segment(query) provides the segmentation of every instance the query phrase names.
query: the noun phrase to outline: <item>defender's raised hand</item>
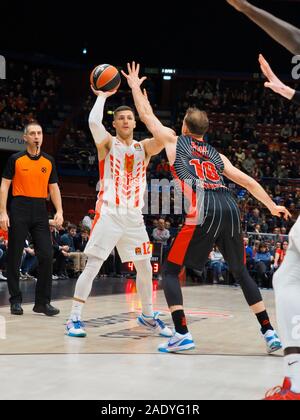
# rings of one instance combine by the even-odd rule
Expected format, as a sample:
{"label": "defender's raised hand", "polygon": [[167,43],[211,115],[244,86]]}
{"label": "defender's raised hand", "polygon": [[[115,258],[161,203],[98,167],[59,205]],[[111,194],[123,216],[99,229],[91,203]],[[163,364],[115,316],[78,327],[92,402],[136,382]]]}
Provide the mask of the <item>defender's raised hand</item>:
{"label": "defender's raised hand", "polygon": [[136,64],[133,60],[132,64],[128,63],[127,64],[128,74],[127,74],[122,70],[121,72],[123,76],[127,79],[128,84],[131,89],[135,88],[139,88],[142,84],[147,78],[146,76],[140,78],[139,75],[140,68],[140,64],[138,63]]}
{"label": "defender's raised hand", "polygon": [[259,61],[262,72],[268,80],[264,85],[266,88],[270,88],[270,89],[288,99],[292,99],[295,93],[295,90],[285,85],[274,73],[271,68],[269,64],[263,56],[261,53],[259,56]]}
{"label": "defender's raised hand", "polygon": [[282,217],[286,220],[287,220],[292,217],[291,213],[285,208],[287,207],[281,206],[277,206],[277,205],[273,207],[275,208],[270,209],[271,213],[273,216]]}

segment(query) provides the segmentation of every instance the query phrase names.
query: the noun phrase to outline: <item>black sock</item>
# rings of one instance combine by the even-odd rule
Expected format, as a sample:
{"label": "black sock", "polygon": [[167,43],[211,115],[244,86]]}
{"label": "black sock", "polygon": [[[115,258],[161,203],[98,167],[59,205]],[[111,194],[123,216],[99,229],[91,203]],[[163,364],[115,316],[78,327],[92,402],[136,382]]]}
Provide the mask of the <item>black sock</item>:
{"label": "black sock", "polygon": [[262,312],[257,314],[256,315],[257,319],[261,326],[261,331],[264,335],[268,330],[273,330],[273,328],[270,322],[269,317],[266,310]]}
{"label": "black sock", "polygon": [[176,332],[177,332],[180,334],[184,334],[188,333],[187,323],[185,315],[183,310],[178,310],[172,313],[172,317],[174,324]]}

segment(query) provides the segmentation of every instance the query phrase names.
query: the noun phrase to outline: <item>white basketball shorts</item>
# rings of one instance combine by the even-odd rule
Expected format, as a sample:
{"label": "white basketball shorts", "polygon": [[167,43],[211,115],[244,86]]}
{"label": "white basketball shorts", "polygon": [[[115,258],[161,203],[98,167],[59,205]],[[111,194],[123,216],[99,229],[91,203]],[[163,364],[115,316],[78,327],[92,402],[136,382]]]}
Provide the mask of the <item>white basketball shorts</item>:
{"label": "white basketball shorts", "polygon": [[108,210],[102,209],[101,214],[93,229],[89,240],[84,252],[88,256],[94,256],[106,260],[113,249],[117,247],[122,262],[135,261],[146,259],[150,259],[152,255],[149,237],[146,230],[142,213],[136,210],[129,210],[125,213],[116,211],[112,212]]}

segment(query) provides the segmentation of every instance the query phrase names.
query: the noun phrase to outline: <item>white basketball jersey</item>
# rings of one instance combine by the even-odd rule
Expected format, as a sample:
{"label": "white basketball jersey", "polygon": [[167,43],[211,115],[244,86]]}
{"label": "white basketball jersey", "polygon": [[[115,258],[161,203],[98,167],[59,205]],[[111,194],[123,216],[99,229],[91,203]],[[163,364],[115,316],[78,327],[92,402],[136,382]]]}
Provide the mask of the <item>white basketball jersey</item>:
{"label": "white basketball jersey", "polygon": [[145,151],[142,144],[134,140],[130,147],[124,144],[115,137],[112,137],[112,146],[110,151],[104,160],[99,162],[100,184],[100,190],[98,196],[97,210],[99,211],[99,207],[104,205],[110,208],[121,208],[119,207],[141,210],[144,206],[144,195],[146,187],[146,176]]}

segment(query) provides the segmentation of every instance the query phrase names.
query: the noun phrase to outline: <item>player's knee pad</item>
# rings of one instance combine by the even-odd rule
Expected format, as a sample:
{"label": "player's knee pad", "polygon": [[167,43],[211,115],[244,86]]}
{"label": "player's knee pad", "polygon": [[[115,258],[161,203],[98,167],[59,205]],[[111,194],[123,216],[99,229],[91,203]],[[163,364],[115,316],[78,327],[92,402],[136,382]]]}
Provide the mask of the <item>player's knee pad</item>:
{"label": "player's knee pad", "polygon": [[262,297],[258,287],[256,283],[252,277],[250,275],[246,267],[242,265],[242,268],[236,272],[237,276],[237,278],[239,281],[245,297],[249,306],[253,306],[262,301]]}
{"label": "player's knee pad", "polygon": [[179,265],[173,263],[166,260],[162,267],[162,275],[165,276],[166,274],[170,274],[173,275],[178,276],[180,272],[182,267]]}
{"label": "player's knee pad", "polygon": [[242,265],[238,267],[231,268],[231,272],[233,276],[237,281],[242,282],[249,276],[249,274],[246,267]]}
{"label": "player's knee pad", "polygon": [[169,307],[176,305],[182,305],[183,301],[181,289],[179,279],[179,274],[181,270],[181,266],[170,262],[166,261],[162,269],[162,284],[166,299]]}

